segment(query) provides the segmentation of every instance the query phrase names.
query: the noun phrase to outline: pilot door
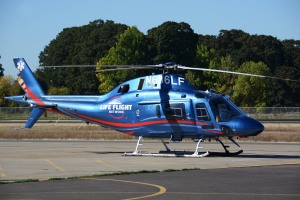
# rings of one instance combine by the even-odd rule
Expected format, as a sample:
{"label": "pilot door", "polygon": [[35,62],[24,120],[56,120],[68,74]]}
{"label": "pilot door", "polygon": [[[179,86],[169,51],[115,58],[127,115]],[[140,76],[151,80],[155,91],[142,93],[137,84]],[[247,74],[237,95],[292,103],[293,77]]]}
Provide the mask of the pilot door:
{"label": "pilot door", "polygon": [[198,133],[209,132],[209,130],[214,129],[215,127],[212,121],[213,121],[210,113],[209,112],[207,105],[203,102],[198,102],[197,104],[195,101],[195,112],[196,124],[196,128]]}

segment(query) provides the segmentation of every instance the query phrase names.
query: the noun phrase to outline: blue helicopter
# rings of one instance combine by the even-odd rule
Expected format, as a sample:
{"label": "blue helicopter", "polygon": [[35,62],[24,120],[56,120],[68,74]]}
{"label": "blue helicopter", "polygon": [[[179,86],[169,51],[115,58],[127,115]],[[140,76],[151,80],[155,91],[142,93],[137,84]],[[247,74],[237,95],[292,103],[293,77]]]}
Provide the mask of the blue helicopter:
{"label": "blue helicopter", "polygon": [[[161,68],[165,71],[161,74],[154,74],[138,78],[124,82],[108,93],[104,95],[46,95],[40,86],[24,58],[15,58],[14,63],[20,74],[18,81],[26,93],[21,96],[15,96],[5,97],[5,99],[30,106],[32,110],[28,120],[25,125],[25,128],[31,128],[46,111],[54,112],[72,117],[90,123],[96,124],[138,137],[138,141],[134,151],[125,155],[179,156],[190,157],[201,157],[209,155],[208,151],[204,153],[199,152],[201,142],[215,140],[221,144],[225,151],[226,156],[238,155],[244,151],[241,150],[234,153],[229,152],[228,147],[220,139],[225,138],[239,146],[233,137],[242,137],[256,136],[264,131],[264,126],[258,121],[248,116],[229,100],[230,95],[226,95],[217,94],[211,91],[199,91],[183,76],[172,72],[182,69],[186,69],[210,71],[239,74],[252,76],[267,77],[265,76],[218,70],[214,70],[199,68],[192,68],[178,65],[174,63],[168,63],[159,65],[147,66],[150,67]],[[143,154],[139,149],[143,137],[152,138],[160,138],[166,150],[156,154]],[[197,143],[195,151],[189,154],[171,151],[164,140],[166,137],[172,142],[179,142],[186,138],[190,138]],[[129,66],[130,69],[135,68],[142,68],[139,66],[135,67]]]}

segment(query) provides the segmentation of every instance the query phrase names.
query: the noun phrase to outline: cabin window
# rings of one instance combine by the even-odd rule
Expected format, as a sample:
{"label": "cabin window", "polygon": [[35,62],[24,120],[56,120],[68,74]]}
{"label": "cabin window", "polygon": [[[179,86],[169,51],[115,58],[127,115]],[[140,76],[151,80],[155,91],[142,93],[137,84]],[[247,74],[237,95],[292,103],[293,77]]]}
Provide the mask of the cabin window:
{"label": "cabin window", "polygon": [[205,121],[210,121],[210,117],[208,113],[207,109],[204,103],[200,103],[196,104],[196,111],[198,120]]}
{"label": "cabin window", "polygon": [[126,85],[121,85],[118,91],[118,93],[127,93],[128,92],[130,87],[129,84],[124,84]]}
{"label": "cabin window", "polygon": [[142,90],[144,82],[145,79],[140,79],[138,87],[137,91],[138,90]]}
{"label": "cabin window", "polygon": [[186,119],[185,105],[183,103],[179,103],[177,104],[166,104],[164,108],[165,115],[167,119],[184,120]]}

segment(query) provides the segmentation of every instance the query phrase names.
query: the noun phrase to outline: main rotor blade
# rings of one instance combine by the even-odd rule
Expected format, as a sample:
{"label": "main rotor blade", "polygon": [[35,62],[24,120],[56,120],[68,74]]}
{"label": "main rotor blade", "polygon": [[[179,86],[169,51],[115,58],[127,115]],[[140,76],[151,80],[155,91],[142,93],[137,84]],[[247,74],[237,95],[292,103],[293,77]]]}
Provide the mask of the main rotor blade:
{"label": "main rotor blade", "polygon": [[[113,69],[99,69],[94,72],[114,71],[123,70],[140,69],[162,69],[162,65],[115,65]],[[105,65],[102,65],[98,67],[105,67],[103,68],[107,67]]]}
{"label": "main rotor blade", "polygon": [[95,71],[95,72],[99,72],[112,71],[126,70],[137,69],[152,69],[155,67],[151,67],[139,66],[141,67],[135,66],[130,67],[126,66],[128,67],[124,67],[109,69],[100,69]]}
{"label": "main rotor blade", "polygon": [[163,67],[163,65],[161,64],[157,65],[48,65],[42,66],[44,65],[37,66],[40,67],[125,67],[132,68],[136,67],[140,68],[144,67],[148,68],[155,67]]}
{"label": "main rotor blade", "polygon": [[40,66],[38,67],[51,68],[69,68],[76,67],[74,68],[80,67],[84,67],[82,68],[89,67],[93,68],[97,67],[112,68],[116,68],[114,69],[102,69],[97,71],[106,71],[104,70],[112,71],[128,69],[142,69],[161,68],[164,66],[161,64],[158,65],[63,65],[45,66]]}
{"label": "main rotor blade", "polygon": [[207,71],[221,73],[235,74],[240,75],[251,76],[255,77],[268,78],[280,80],[290,81],[299,82],[300,80],[287,79],[283,78],[276,77],[270,76],[261,75],[246,73],[232,71],[220,70],[215,69],[199,68],[188,67],[182,66],[178,66],[178,68],[189,70],[190,70]]}
{"label": "main rotor blade", "polygon": [[41,68],[62,68],[77,67],[75,68],[80,67],[89,67],[93,68],[98,66],[96,65],[57,65],[55,66],[38,66]]}
{"label": "main rotor blade", "polygon": [[89,68],[102,67],[109,67],[113,68],[120,67],[130,67],[130,65],[55,65],[51,66],[40,66],[38,67],[51,68],[82,68],[80,67],[84,68],[88,68],[91,67]]}

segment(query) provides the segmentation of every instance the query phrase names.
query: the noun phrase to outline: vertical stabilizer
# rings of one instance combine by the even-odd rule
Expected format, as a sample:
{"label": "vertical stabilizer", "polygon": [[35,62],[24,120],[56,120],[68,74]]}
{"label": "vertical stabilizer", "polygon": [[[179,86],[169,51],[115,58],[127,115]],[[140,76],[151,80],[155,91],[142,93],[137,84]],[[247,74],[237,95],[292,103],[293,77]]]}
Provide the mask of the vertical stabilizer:
{"label": "vertical stabilizer", "polygon": [[41,99],[41,97],[45,95],[44,92],[40,86],[40,85],[34,76],[34,75],[26,62],[24,58],[15,58],[14,61],[15,67],[19,70],[21,77],[22,78],[18,78],[18,81],[21,86],[28,96],[38,105],[43,106],[44,104]]}
{"label": "vertical stabilizer", "polygon": [[[18,81],[23,90],[25,91],[27,95],[32,101],[31,105],[33,109],[28,120],[25,125],[25,128],[31,128],[37,121],[44,112],[45,114],[45,104],[43,101],[44,92],[40,86],[40,85],[34,76],[34,75],[26,62],[24,58],[15,58],[14,61],[15,66],[18,70],[20,73],[20,77],[18,77]],[[14,97],[9,100],[11,100],[20,101],[18,97]],[[25,95],[22,102],[25,101]]]}

